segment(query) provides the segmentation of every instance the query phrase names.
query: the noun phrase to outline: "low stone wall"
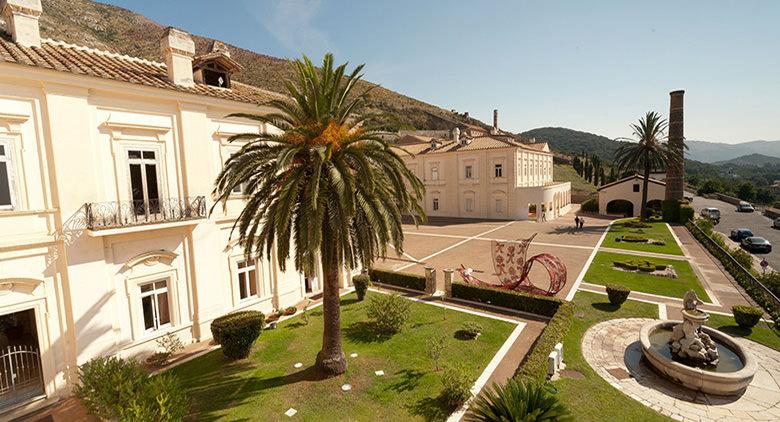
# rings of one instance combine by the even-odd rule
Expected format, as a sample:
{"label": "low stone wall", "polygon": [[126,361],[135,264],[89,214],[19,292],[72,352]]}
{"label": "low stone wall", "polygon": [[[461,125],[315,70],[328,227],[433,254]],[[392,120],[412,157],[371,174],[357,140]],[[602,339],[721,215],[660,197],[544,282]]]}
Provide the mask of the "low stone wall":
{"label": "low stone wall", "polygon": [[715,194],[715,195],[717,199],[734,205],[738,205],[742,200],[738,198],[718,193]]}
{"label": "low stone wall", "polygon": [[765,208],[763,212],[765,216],[766,216],[773,219],[780,217],[780,209],[772,207],[767,207],[769,208]]}

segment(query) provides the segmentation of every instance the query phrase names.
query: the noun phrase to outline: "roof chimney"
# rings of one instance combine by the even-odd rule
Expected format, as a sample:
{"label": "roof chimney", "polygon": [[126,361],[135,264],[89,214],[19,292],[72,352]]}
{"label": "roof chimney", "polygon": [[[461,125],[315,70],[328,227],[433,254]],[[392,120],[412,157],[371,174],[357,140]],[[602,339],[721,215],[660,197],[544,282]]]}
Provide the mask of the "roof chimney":
{"label": "roof chimney", "polygon": [[168,79],[175,84],[188,87],[194,85],[192,63],[195,50],[194,42],[188,33],[171,27],[166,28],[160,41],[161,50],[166,63]]}
{"label": "roof chimney", "polygon": [[493,125],[491,133],[495,135],[499,133],[498,120],[498,110],[494,108],[493,113]]}
{"label": "roof chimney", "polygon": [[0,7],[3,17],[6,22],[7,30],[10,34],[14,42],[26,47],[41,47],[41,40],[39,26],[39,18],[42,12],[41,0],[0,0]]}

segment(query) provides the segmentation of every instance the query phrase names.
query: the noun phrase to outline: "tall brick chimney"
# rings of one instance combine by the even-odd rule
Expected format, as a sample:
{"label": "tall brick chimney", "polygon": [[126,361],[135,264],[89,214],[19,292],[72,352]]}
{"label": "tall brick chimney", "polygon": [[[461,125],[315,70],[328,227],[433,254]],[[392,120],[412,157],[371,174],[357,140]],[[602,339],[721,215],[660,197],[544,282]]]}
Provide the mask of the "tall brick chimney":
{"label": "tall brick chimney", "polygon": [[670,166],[667,170],[665,199],[670,200],[682,200],[684,195],[684,106],[683,102],[684,90],[670,92],[670,105],[668,135],[668,145],[672,153],[679,158],[679,162]]}
{"label": "tall brick chimney", "polygon": [[498,134],[499,132],[498,119],[498,110],[494,108],[493,113],[493,121],[492,134]]}

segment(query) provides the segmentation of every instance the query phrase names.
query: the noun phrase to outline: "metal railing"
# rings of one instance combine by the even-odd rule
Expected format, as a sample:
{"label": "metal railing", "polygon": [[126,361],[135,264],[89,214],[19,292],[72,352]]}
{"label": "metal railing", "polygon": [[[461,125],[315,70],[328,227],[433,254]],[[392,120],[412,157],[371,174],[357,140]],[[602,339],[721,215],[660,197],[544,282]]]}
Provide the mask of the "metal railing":
{"label": "metal railing", "polygon": [[145,201],[118,201],[94,203],[86,203],[84,208],[86,227],[91,230],[109,229],[180,221],[203,218],[207,217],[206,203],[203,195],[192,198],[173,198]]}
{"label": "metal railing", "polygon": [[38,349],[33,346],[21,345],[13,345],[6,348],[0,356],[0,408],[4,408],[34,397],[43,393],[42,374]]}
{"label": "metal railing", "polygon": [[[743,266],[726,250],[711,237],[694,223],[689,222],[686,226],[696,239],[704,245],[716,258],[720,260],[728,272],[732,274],[737,281],[745,287],[749,294],[762,305],[771,307],[774,312],[770,312],[771,315],[780,312],[780,299],[768,288],[755,277],[752,272]],[[753,290],[763,296],[763,301],[753,295]]]}

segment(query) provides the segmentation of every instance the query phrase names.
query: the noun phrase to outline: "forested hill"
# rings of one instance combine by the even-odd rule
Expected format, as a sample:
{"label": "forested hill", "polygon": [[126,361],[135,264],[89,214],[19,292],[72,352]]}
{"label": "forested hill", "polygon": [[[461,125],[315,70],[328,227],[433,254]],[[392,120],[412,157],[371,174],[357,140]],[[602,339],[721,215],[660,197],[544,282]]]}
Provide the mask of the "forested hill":
{"label": "forested hill", "polygon": [[535,138],[539,141],[547,141],[553,151],[560,152],[572,155],[580,155],[584,153],[591,155],[598,155],[602,160],[612,161],[614,158],[614,152],[625,142],[618,142],[603,136],[571,129],[558,127],[544,127],[530,130],[519,134],[523,138]]}
{"label": "forested hill", "polygon": [[[162,61],[159,44],[159,40],[168,22],[158,23],[132,11],[118,7],[86,0],[42,0],[43,13],[40,20],[42,36],[53,39],[156,61]],[[487,127],[484,123],[384,88],[379,87],[370,93],[370,101],[365,111],[376,115],[374,122],[391,128],[420,129],[450,129],[460,124],[473,124]],[[287,93],[282,82],[292,74],[287,60],[254,52],[231,45],[230,50],[233,58],[244,66],[244,71],[236,75],[235,80],[280,93]],[[204,52],[213,40],[193,34],[197,52]],[[369,87],[368,83],[364,83],[362,88]],[[214,7],[220,7],[216,1]]]}

